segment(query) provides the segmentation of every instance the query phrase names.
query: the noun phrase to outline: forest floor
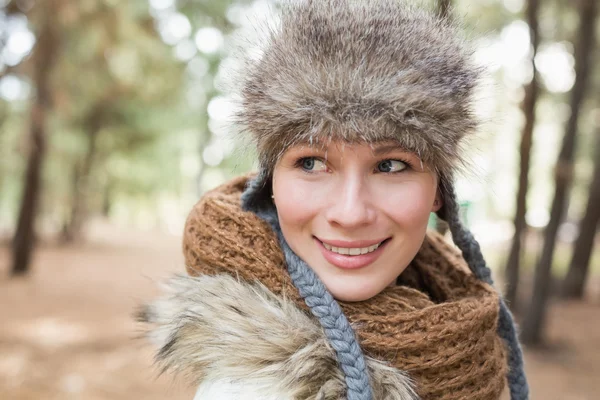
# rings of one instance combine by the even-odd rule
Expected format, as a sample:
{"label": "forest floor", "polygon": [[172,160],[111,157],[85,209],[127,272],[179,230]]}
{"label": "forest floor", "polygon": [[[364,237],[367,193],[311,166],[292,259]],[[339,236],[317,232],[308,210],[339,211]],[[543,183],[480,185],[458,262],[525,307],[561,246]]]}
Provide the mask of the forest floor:
{"label": "forest floor", "polygon": [[[151,349],[139,336],[139,328],[131,317],[135,307],[157,295],[157,282],[184,268],[180,247],[180,238],[157,233],[124,231],[107,226],[97,226],[86,244],[71,246],[43,245],[36,254],[32,274],[26,278],[8,279],[9,256],[8,248],[0,246],[0,381],[0,399],[21,400],[59,400],[192,399],[194,389],[165,376],[157,377],[157,370],[153,367]],[[586,302],[553,302],[549,317],[548,346],[543,349],[526,349],[526,366],[534,400],[594,400],[600,397],[600,296],[594,291]]]}

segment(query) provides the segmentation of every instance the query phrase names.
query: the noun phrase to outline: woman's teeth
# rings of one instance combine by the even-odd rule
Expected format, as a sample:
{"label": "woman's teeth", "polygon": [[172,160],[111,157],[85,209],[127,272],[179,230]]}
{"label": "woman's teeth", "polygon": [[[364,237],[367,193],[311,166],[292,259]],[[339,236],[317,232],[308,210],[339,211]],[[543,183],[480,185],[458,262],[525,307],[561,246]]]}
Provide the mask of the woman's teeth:
{"label": "woman's teeth", "polygon": [[350,256],[365,254],[375,251],[379,247],[381,243],[373,245],[368,247],[358,248],[344,248],[331,246],[325,243],[322,243],[325,248],[330,251],[343,255],[352,255]]}

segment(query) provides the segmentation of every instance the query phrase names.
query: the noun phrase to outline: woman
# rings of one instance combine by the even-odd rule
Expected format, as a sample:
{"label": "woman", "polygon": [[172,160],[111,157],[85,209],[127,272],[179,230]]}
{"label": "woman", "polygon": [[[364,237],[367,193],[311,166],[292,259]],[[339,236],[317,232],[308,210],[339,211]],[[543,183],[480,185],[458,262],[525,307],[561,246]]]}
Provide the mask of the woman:
{"label": "woman", "polygon": [[[466,161],[460,149],[464,138],[475,131],[477,124],[472,111],[472,93],[481,71],[469,62],[470,51],[453,24],[397,1],[295,1],[284,6],[279,25],[271,33],[261,57],[248,68],[242,91],[241,121],[256,142],[260,165],[258,175],[239,178],[206,194],[188,216],[183,244],[189,276],[174,278],[167,287],[169,294],[145,308],[142,319],[153,325],[149,333],[159,346],[157,359],[165,369],[187,374],[199,385],[196,399],[498,399],[506,386],[512,399],[528,399],[528,388],[523,371],[522,356],[511,317],[500,295],[493,289],[491,276],[475,239],[460,223],[452,176]],[[425,232],[431,211],[447,221],[459,253],[437,234]]]}

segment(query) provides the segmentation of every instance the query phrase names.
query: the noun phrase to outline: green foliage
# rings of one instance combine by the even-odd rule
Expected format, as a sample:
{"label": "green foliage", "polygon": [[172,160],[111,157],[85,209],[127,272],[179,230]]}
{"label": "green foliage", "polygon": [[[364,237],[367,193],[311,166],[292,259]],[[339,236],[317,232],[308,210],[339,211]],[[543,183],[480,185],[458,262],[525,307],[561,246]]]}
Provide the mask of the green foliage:
{"label": "green foliage", "polygon": [[[201,192],[232,176],[252,169],[255,158],[252,150],[244,143],[231,144],[232,136],[219,131],[208,112],[210,102],[222,94],[216,81],[228,79],[222,70],[231,50],[231,35],[247,17],[255,2],[250,0],[178,0],[165,10],[152,9],[148,0],[82,0],[67,2],[61,12],[52,14],[61,38],[58,64],[52,75],[53,98],[48,158],[44,169],[43,215],[54,221],[67,220],[78,191],[85,191],[91,212],[99,212],[108,198],[124,216],[138,207],[147,207],[142,215],[151,215],[160,198],[179,203],[181,219]],[[491,124],[486,125],[479,140],[475,144],[490,165],[479,171],[482,196],[472,199],[474,213],[497,219],[511,219],[518,166],[518,139],[522,122],[519,108],[522,97],[521,83],[504,64],[491,72],[493,90],[482,95],[489,103]],[[0,225],[14,223],[27,151],[25,138],[29,123],[28,101],[7,101],[0,98]],[[553,163],[552,144],[560,141],[567,113],[568,93],[554,93],[543,88],[538,107],[540,130],[536,131],[529,202],[535,207],[546,210],[550,202]],[[514,21],[525,21],[525,1],[511,0],[453,1],[454,15],[464,21],[466,36],[484,37],[492,55],[505,50],[507,59],[513,55],[502,42],[505,31]],[[566,43],[565,49],[572,53],[571,42],[578,26],[577,14],[572,4],[563,0],[541,2],[540,27],[543,45]],[[589,178],[594,133],[598,118],[597,101],[587,102],[582,117],[576,179],[570,213],[575,218],[580,214]],[[214,51],[200,51],[195,34],[203,28],[216,28],[225,42]],[[27,14],[32,32],[39,32],[40,12],[53,2],[37,2]],[[221,150],[224,158],[216,165],[205,164],[203,153]],[[32,58],[28,57],[15,71],[28,82]],[[600,68],[594,68],[594,88],[600,84]],[[169,39],[164,30],[174,28],[180,36]],[[90,169],[86,188],[82,183],[88,161]],[[436,7],[437,0],[425,0],[430,7]],[[174,15],[176,23],[168,25]]]}
{"label": "green foliage", "polygon": [[26,152],[20,139],[23,131],[26,127],[23,117],[24,109],[22,104],[13,104],[0,100],[0,229],[5,223],[11,219],[18,204],[20,192],[20,181],[19,176],[24,167],[25,160],[24,156]]}

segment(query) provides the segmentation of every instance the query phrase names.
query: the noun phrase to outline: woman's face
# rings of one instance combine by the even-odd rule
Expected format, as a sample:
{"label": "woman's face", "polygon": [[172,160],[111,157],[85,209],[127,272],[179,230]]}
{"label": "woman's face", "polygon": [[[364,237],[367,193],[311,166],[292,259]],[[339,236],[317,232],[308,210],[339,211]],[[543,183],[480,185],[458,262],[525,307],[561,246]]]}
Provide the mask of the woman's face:
{"label": "woman's face", "polygon": [[441,206],[437,188],[437,176],[414,154],[404,151],[394,143],[368,144],[347,144],[333,142],[324,148],[298,145],[287,150],[277,163],[273,173],[273,194],[282,231],[292,250],[310,265],[336,299],[344,301],[361,301],[373,297],[395,281],[420,249],[425,235],[430,212],[437,211]]}

